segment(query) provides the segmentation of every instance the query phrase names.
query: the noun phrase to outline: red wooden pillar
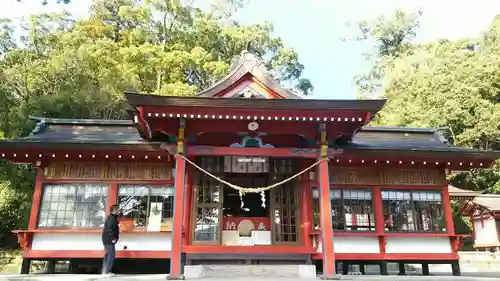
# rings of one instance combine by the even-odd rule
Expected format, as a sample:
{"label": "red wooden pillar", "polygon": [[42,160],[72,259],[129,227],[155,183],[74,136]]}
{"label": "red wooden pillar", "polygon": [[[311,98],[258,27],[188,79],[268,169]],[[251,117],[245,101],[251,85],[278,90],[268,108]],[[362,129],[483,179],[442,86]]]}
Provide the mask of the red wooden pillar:
{"label": "red wooden pillar", "polygon": [[182,250],[183,222],[184,204],[185,182],[186,161],[182,155],[184,152],[184,129],[185,123],[184,119],[181,119],[177,141],[177,153],[175,156],[175,167],[176,171],[175,174],[174,187],[175,191],[174,196],[173,224],[172,229],[171,247],[170,268],[170,273],[167,277],[167,280],[185,280],[184,276],[182,273]]}
{"label": "red wooden pillar", "polygon": [[325,160],[320,163],[318,168],[319,182],[319,202],[322,245],[323,263],[323,274],[320,278],[325,280],[339,280],[340,278],[336,275],[335,268],[335,259],[333,239],[333,227],[330,196],[328,162]]}
{"label": "red wooden pillar", "polygon": [[447,184],[443,187],[442,192],[442,198],[445,220],[446,228],[447,232],[450,236],[450,246],[452,250],[453,253],[456,254],[459,248],[459,237],[455,237],[453,217],[452,211],[451,200],[449,194],[448,188],[448,184]]}
{"label": "red wooden pillar", "polygon": [[385,226],[383,210],[383,206],[381,188],[379,187],[375,187],[372,189],[373,195],[373,205],[375,217],[375,229],[378,236],[380,253],[385,256],[386,250],[386,238],[384,234],[385,232]]}
{"label": "red wooden pillar", "polygon": [[448,185],[446,185],[442,190],[442,196],[444,212],[446,225],[447,233],[451,235],[455,234],[454,230],[454,226],[452,210],[451,201],[448,189]]}
{"label": "red wooden pillar", "polygon": [[[189,244],[191,234],[190,231],[190,225],[191,217],[193,186],[192,182],[193,180],[193,174],[194,170],[192,166],[186,168],[185,188],[184,199],[184,205],[183,210],[184,208],[183,221],[183,245]],[[189,159],[192,160],[194,159]]]}
{"label": "red wooden pillar", "polygon": [[328,148],[326,134],[326,127],[324,123],[320,126],[321,140],[321,153],[320,153],[322,160],[319,164],[318,170],[319,180],[318,178],[319,188],[319,200],[320,218],[323,261],[323,274],[320,278],[324,280],[340,280],[340,277],[336,275],[335,266],[335,259],[333,237],[333,226],[331,208],[330,192],[329,169],[327,158],[327,152]]}
{"label": "red wooden pillar", "polygon": [[44,168],[40,167],[36,167],[36,176],[34,192],[32,200],[32,204],[28,226],[28,229],[31,230],[36,229],[38,220],[39,213],[42,197],[43,190]]}
{"label": "red wooden pillar", "polygon": [[114,182],[109,185],[108,194],[108,200],[106,208],[106,215],[108,216],[110,213],[110,208],[113,204],[114,205],[118,204],[118,183]]}
{"label": "red wooden pillar", "polygon": [[[302,229],[303,237],[302,242],[304,247],[312,248],[312,240],[310,234],[312,230],[312,216],[310,215],[312,210],[312,194],[310,184],[309,173],[306,173],[301,176],[299,183],[300,185],[300,209],[302,221]],[[310,164],[307,160],[302,160],[300,165],[301,169],[307,168]]]}
{"label": "red wooden pillar", "polygon": [[373,193],[373,205],[375,217],[375,223],[376,231],[379,235],[383,235],[385,231],[384,220],[382,196],[380,187],[373,187],[372,191]]}

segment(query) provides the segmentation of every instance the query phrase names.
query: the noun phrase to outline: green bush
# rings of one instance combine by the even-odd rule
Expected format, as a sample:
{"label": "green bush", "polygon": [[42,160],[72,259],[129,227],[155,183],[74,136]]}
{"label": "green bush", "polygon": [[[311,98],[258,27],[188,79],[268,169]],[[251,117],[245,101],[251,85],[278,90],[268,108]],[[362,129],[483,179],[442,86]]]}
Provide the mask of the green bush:
{"label": "green bush", "polygon": [[19,250],[14,250],[12,251],[0,251],[0,273],[5,273],[3,272],[5,268],[5,267],[14,262],[16,258],[20,257],[21,253],[21,251]]}
{"label": "green bush", "polygon": [[12,247],[12,245],[6,245],[9,240],[11,241],[11,239],[7,239],[10,235],[11,230],[17,227],[22,220],[26,213],[26,208],[29,208],[29,204],[27,201],[27,196],[21,192],[12,188],[10,182],[4,181],[0,183],[0,248],[8,246]]}
{"label": "green bush", "polygon": [[461,203],[452,201],[452,205],[453,217],[455,232],[457,234],[472,234],[472,226],[470,220],[470,218],[466,217],[461,217],[459,214],[460,204]]}

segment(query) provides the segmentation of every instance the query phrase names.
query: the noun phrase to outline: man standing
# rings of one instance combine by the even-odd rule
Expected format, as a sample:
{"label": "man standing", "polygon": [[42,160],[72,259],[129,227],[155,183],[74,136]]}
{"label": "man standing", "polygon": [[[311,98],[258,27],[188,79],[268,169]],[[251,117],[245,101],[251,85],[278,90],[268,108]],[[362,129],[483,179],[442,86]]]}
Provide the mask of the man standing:
{"label": "man standing", "polygon": [[105,250],[105,254],[103,262],[103,267],[102,274],[106,276],[114,276],[114,273],[112,273],[112,269],[114,264],[115,258],[115,245],[119,238],[118,210],[117,204],[110,207],[110,215],[106,218],[102,234],[102,240]]}

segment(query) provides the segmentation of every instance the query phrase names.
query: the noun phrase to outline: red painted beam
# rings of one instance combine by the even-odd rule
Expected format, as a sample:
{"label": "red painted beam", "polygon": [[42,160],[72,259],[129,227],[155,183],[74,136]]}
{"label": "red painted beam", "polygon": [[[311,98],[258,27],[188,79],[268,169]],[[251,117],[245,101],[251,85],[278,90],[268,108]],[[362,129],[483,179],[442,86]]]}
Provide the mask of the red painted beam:
{"label": "red painted beam", "polygon": [[298,246],[258,246],[260,245],[252,246],[232,246],[210,245],[185,245],[183,252],[188,253],[211,253],[215,254],[219,253],[230,253],[253,254],[260,254],[264,253],[277,254],[293,253],[300,254],[311,254],[316,253],[316,249],[312,247]]}
{"label": "red painted beam", "polygon": [[[403,261],[407,260],[409,261],[420,260],[424,261],[426,260],[430,261],[453,260],[458,260],[459,258],[458,254],[451,254],[429,253],[416,253],[394,254],[370,253],[336,253],[336,259],[340,261],[349,260],[357,260],[355,261],[364,260],[368,260],[379,261],[383,260],[394,261]],[[318,253],[311,257],[316,260],[321,260],[323,257],[323,255]]]}
{"label": "red painted beam", "polygon": [[345,149],[343,153],[335,157],[335,160],[330,162],[330,166],[375,167],[394,167],[418,169],[433,169],[468,170],[472,168],[488,168],[493,162],[489,159],[481,159],[473,158],[469,156],[461,154],[449,155],[444,155],[441,153],[426,152],[424,151],[420,152],[407,150],[408,151],[374,150],[359,150]]}
{"label": "red painted beam", "polygon": [[[201,133],[228,133],[235,134],[239,132],[246,132],[251,133],[248,129],[248,124],[254,120],[228,119],[217,120],[211,119],[193,119],[187,120],[186,133],[187,136],[195,136]],[[264,120],[258,120],[259,128],[255,131],[268,134],[285,135],[302,135],[309,139],[316,139],[317,127],[316,123],[297,121],[290,122],[286,121]],[[328,133],[332,140],[340,135],[351,135],[362,126],[362,122],[338,122],[327,127]],[[175,123],[176,119],[166,118],[150,118],[148,122],[151,128],[152,132],[163,132],[169,135],[175,135],[177,124]]]}
{"label": "red painted beam", "polygon": [[[96,250],[26,250],[23,254],[24,259],[25,258],[37,259],[52,258],[104,258],[104,251]],[[148,259],[168,259],[170,256],[170,251],[136,251],[116,250],[116,258],[125,258]]]}
{"label": "red painted beam", "polygon": [[[72,229],[52,228],[37,228],[35,229],[23,229],[13,230],[12,232],[17,234],[18,233],[73,233],[100,233],[102,232],[102,228],[76,228]],[[120,229],[120,233],[168,233],[172,231],[149,231],[145,229]]]}
{"label": "red painted beam", "polygon": [[[249,132],[248,127],[250,121],[246,120],[188,120],[186,127],[186,136],[196,135],[202,132],[207,133],[231,133],[235,134],[239,132]],[[285,134],[290,135],[301,134],[311,139],[314,139],[317,131],[317,128],[313,124],[307,123],[272,121],[264,120],[266,121],[257,121],[259,126],[256,132],[262,132],[268,134]],[[165,127],[165,120],[158,119],[151,123],[154,131],[158,131]],[[338,127],[338,130],[348,131],[348,125],[343,125]]]}
{"label": "red painted beam", "polygon": [[[95,146],[82,148],[75,145],[71,146],[67,145],[63,146],[55,144],[50,147],[29,147],[9,148],[0,151],[0,159],[6,159],[14,163],[35,163],[40,160],[45,165],[52,162],[104,162],[153,162],[164,163],[169,154],[160,148],[160,143],[146,143],[134,145],[111,145],[100,147]],[[428,152],[406,151],[395,151],[357,150],[349,149],[340,154],[336,154],[335,160],[329,162],[330,166],[389,167],[438,169],[461,170],[469,170],[473,168],[489,168],[493,163],[494,159],[480,159],[469,155],[457,154],[447,154]],[[317,158],[317,150],[288,147],[274,150],[254,148],[244,148],[253,150],[256,156],[296,157],[309,158]],[[205,146],[192,146],[190,150],[197,150],[194,155],[205,155],[224,156],[220,153],[230,153],[234,150],[236,154],[227,154],[225,155],[244,156],[246,152],[239,147],[237,151],[227,147]],[[331,153],[336,150],[330,149]]]}
{"label": "red painted beam", "polygon": [[[348,110],[340,110],[326,111],[295,109],[294,110],[286,109],[268,109],[264,108],[246,109],[231,108],[183,107],[173,106],[169,107],[149,106],[144,106],[143,109],[146,118],[179,118],[181,117],[190,119],[195,118],[196,120],[205,119],[221,120],[228,119],[234,120],[239,119],[243,116],[244,120],[250,121],[259,120],[268,120],[268,117],[278,117],[280,121],[301,122],[314,122],[315,125],[319,121],[323,122],[326,117],[328,122],[334,117],[336,122],[353,122],[351,118],[356,118],[355,123],[363,124],[365,116],[365,112]],[[308,118],[307,121],[301,121],[304,117]],[[298,116],[301,120],[295,120]],[[340,121],[336,118],[344,118]],[[313,117],[313,121],[308,119]],[[348,121],[344,120],[348,117]],[[361,121],[357,120],[361,117]],[[320,117],[320,120],[315,119]]]}
{"label": "red painted beam", "polygon": [[155,163],[160,163],[171,162],[171,157],[168,153],[160,149],[160,144],[156,143],[143,148],[138,144],[135,148],[131,146],[124,149],[115,146],[116,150],[110,149],[97,149],[79,148],[75,145],[73,148],[63,149],[55,147],[51,148],[29,148],[9,149],[9,151],[0,151],[0,159],[2,159],[1,154],[6,154],[3,158],[15,163],[35,163],[40,161],[45,165],[55,162],[59,163],[63,162],[96,163],[136,163],[140,162]]}
{"label": "red painted beam", "polygon": [[[198,146],[189,146],[187,150],[188,155],[193,156],[200,156],[204,155],[209,156],[240,156],[269,157],[267,156],[276,157],[285,157],[304,158],[317,159],[319,156],[319,149],[295,148],[259,148],[247,147],[243,148],[233,147]],[[161,147],[172,154],[176,153],[176,145],[168,145],[166,144]],[[328,154],[332,157],[342,152],[342,150],[333,149],[329,149]]]}

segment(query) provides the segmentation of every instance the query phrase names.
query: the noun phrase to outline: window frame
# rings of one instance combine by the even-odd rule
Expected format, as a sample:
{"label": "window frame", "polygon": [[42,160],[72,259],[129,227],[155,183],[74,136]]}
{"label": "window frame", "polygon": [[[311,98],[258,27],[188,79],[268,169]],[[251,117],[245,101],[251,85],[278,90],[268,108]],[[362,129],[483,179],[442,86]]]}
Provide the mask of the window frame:
{"label": "window frame", "polygon": [[[374,193],[374,189],[372,188],[359,186],[354,188],[350,187],[345,188],[347,187],[330,186],[330,192],[337,190],[341,191],[340,192],[341,198],[341,206],[344,205],[345,207],[344,200],[345,200],[344,191],[362,191],[370,193],[371,209],[371,214],[373,217],[373,221],[371,222],[369,217],[368,221],[372,223],[367,226],[366,227],[369,230],[360,230],[346,229],[348,228],[347,224],[345,220],[345,216],[346,214],[345,209],[342,209],[340,216],[344,218],[345,225],[344,229],[333,229],[333,232],[345,232],[368,233],[372,233],[376,232],[376,223],[377,217],[375,207]],[[330,201],[332,205],[333,210],[333,202],[334,198],[330,194]],[[332,218],[333,225],[335,222]],[[363,207],[369,206],[365,204]],[[351,226],[352,229],[355,226]],[[355,227],[359,227],[359,225]],[[366,226],[362,226],[360,227],[364,227]],[[370,214],[367,215],[370,216]]]}
{"label": "window frame", "polygon": [[[193,245],[203,245],[220,246],[222,242],[222,232],[223,224],[222,226],[223,214],[223,185],[219,183],[215,180],[205,175],[199,171],[195,171],[192,180],[191,203],[191,216],[189,225],[190,227],[190,243]],[[197,240],[196,233],[198,225],[198,209],[204,210],[204,209],[214,208],[218,210],[218,228],[215,234],[217,239],[209,240]],[[207,190],[211,198],[215,192],[218,192],[219,201],[212,200],[211,202],[198,202],[198,192],[201,190]],[[217,170],[214,174],[219,175],[223,170],[223,166],[222,169]]]}
{"label": "window frame", "polygon": [[[39,226],[42,211],[42,207],[44,199],[44,195],[45,187],[49,185],[101,185],[107,188],[107,193],[105,198],[104,207],[105,217],[104,215],[103,225],[109,210],[111,194],[113,193],[113,188],[112,184],[106,182],[100,181],[83,181],[79,180],[75,181],[69,180],[52,180],[48,181],[40,181],[40,198],[38,204],[37,216],[36,218],[35,229],[48,230],[56,230],[54,231],[65,230],[69,231],[76,230],[84,230],[88,231],[101,230],[103,226],[97,227],[76,227],[54,226],[45,227],[43,226]],[[76,214],[76,204],[74,212]]]}
{"label": "window frame", "polygon": [[[344,200],[344,191],[366,191],[370,192],[371,196],[371,202],[372,214],[374,219],[371,225],[365,227],[369,229],[371,228],[374,230],[359,230],[337,229],[333,228],[334,222],[332,218],[332,229],[333,233],[344,233],[351,232],[359,234],[359,235],[364,234],[377,233],[376,225],[377,227],[377,217],[376,202],[375,189],[373,186],[351,185],[348,186],[344,185],[335,185],[331,184],[329,187],[330,197],[330,203],[333,210],[332,197],[331,192],[336,190],[340,190],[342,201]],[[312,214],[312,226],[314,231],[316,231],[316,226],[314,223],[315,219],[314,218],[316,212],[319,215],[320,212],[318,204],[315,204],[314,201],[315,200],[319,200],[319,193],[317,199],[314,198],[314,194],[315,190],[319,192],[319,185],[313,185],[311,188],[311,198],[313,201]],[[318,220],[318,226],[321,230],[321,224]],[[345,216],[345,211],[343,211],[343,215]]]}
{"label": "window frame", "polygon": [[[442,189],[436,188],[414,187],[405,187],[395,186],[389,187],[385,186],[380,188],[380,195],[382,214],[381,213],[382,218],[383,232],[386,234],[404,234],[408,233],[423,234],[444,234],[448,232],[446,221],[445,205],[443,193]],[[425,201],[414,200],[414,193],[417,192],[431,193],[435,193],[439,194],[440,201],[433,201],[436,202],[440,202],[441,206],[442,215],[441,219],[443,224],[441,230],[433,230],[429,231],[417,230],[399,230],[391,231],[387,229],[385,222],[386,209],[384,205],[384,201],[390,201],[388,200],[384,200],[383,192],[406,192],[410,193],[410,204],[411,211],[415,214],[412,216],[414,220],[420,212],[417,212],[414,202],[429,202]],[[414,222],[415,228],[417,228],[417,221]]]}
{"label": "window frame", "polygon": [[[172,207],[171,211],[172,217],[170,218],[173,222],[174,215],[175,201],[175,186],[173,181],[128,181],[124,182],[115,182],[116,188],[115,192],[117,201],[111,204],[116,204],[120,209],[120,186],[126,186],[136,188],[141,185],[148,186],[148,191],[147,195],[148,199],[148,206],[146,210],[146,223],[144,227],[135,227],[127,231],[138,232],[156,232],[154,231],[148,231],[148,227],[147,220],[148,220],[151,206],[151,197],[156,197],[160,195],[152,195],[151,190],[155,188],[172,188],[173,191],[172,196]],[[160,232],[167,232],[160,229],[159,233]],[[164,211],[162,209],[162,217]],[[125,196],[131,196],[130,194]]]}
{"label": "window frame", "polygon": [[[99,179],[80,179],[58,178],[46,178],[43,175],[40,180],[36,180],[34,196],[32,203],[32,208],[36,209],[36,215],[35,222],[33,226],[35,230],[40,229],[44,231],[48,231],[81,232],[98,232],[102,231],[102,227],[96,228],[68,228],[46,227],[38,227],[38,223],[40,216],[41,206],[43,198],[43,187],[48,184],[102,184],[108,186],[108,195],[105,207],[105,213],[107,217],[109,214],[109,208],[113,205],[118,204],[118,186],[124,184],[139,184],[162,185],[171,185],[175,187],[175,162],[173,162],[172,167],[173,170],[171,179],[139,180],[141,179],[133,180],[112,180],[106,181]],[[30,216],[34,214],[32,209]],[[124,230],[120,230],[120,232],[128,232]],[[131,230],[134,231],[142,231],[140,230]],[[37,201],[37,194],[39,199]]]}

